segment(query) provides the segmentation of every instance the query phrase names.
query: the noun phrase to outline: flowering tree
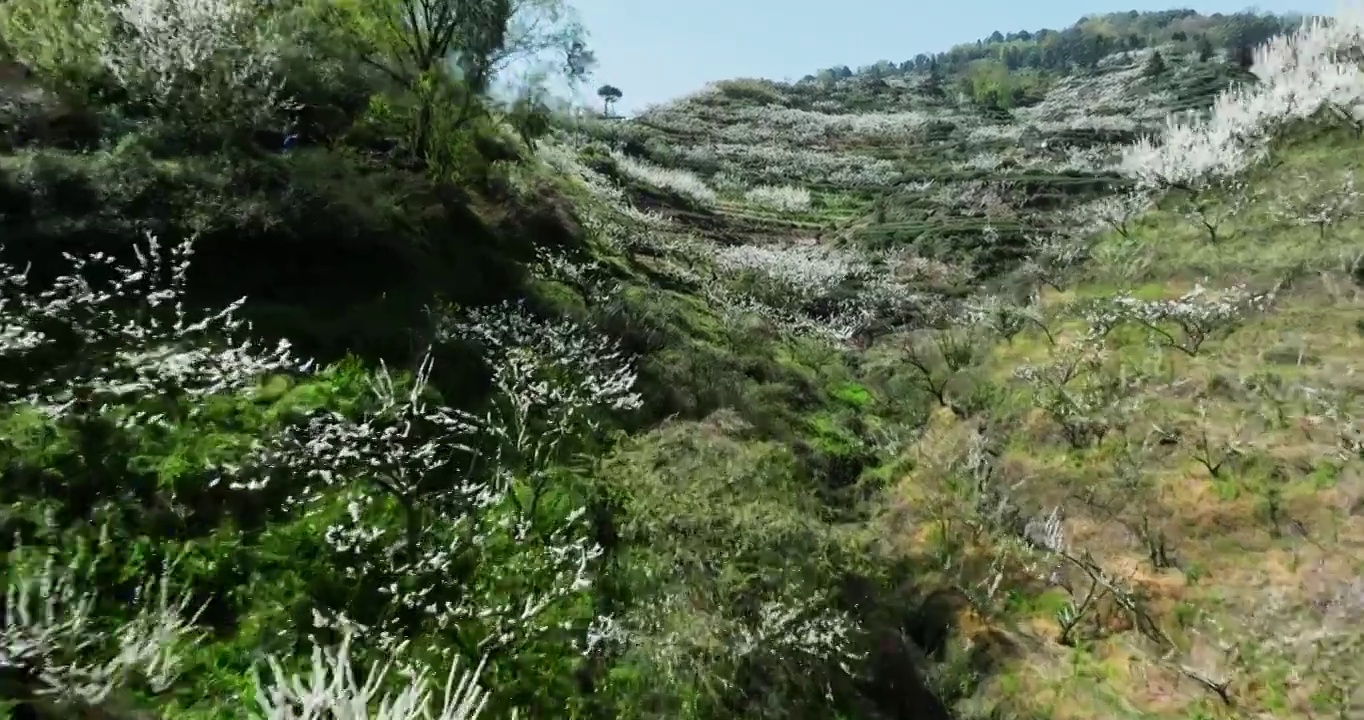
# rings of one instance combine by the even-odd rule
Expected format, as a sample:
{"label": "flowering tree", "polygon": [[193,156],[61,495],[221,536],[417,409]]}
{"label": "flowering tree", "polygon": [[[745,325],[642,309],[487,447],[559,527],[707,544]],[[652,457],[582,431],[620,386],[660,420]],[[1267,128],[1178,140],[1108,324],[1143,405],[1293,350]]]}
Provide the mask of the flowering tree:
{"label": "flowering tree", "polygon": [[[452,664],[443,687],[439,705],[434,704],[429,670],[422,666],[399,668],[404,681],[400,692],[380,694],[384,684],[396,674],[393,661],[374,663],[365,674],[363,683],[357,681],[351,655],[354,632],[347,629],[339,645],[330,649],[314,645],[311,660],[311,671],[307,677],[287,674],[279,659],[272,656],[267,661],[271,671],[270,680],[263,680],[258,672],[255,676],[256,704],[251,716],[260,720],[325,720],[331,718],[372,718],[376,720],[476,720],[487,705],[488,693],[475,683],[484,665],[459,673],[457,662]],[[371,716],[371,708],[377,705],[377,711]]]}
{"label": "flowering tree", "polygon": [[1080,206],[1071,212],[1071,216],[1079,226],[1088,228],[1096,225],[1102,228],[1111,229],[1124,238],[1130,237],[1130,226],[1133,221],[1153,206],[1149,194],[1139,191],[1113,193],[1091,203]]}
{"label": "flowering tree", "polygon": [[1356,216],[1359,211],[1360,194],[1355,185],[1355,173],[1347,169],[1334,179],[1318,182],[1307,176],[1301,176],[1295,184],[1278,199],[1277,216],[1294,225],[1315,227],[1318,232],[1318,239],[1324,241],[1329,230],[1344,221]]}
{"label": "flowering tree", "polygon": [[1041,287],[1050,287],[1060,292],[1066,287],[1071,272],[1089,259],[1092,251],[1091,242],[1083,230],[1041,233],[1030,235],[1028,241],[1030,255],[1022,269],[1022,274]]}
{"label": "flowering tree", "polygon": [[284,91],[281,64],[285,36],[277,11],[239,0],[131,0],[108,5],[98,55],[103,67],[126,93],[132,104],[161,122],[173,125],[177,132],[198,136],[210,131],[216,137],[232,137],[244,129],[284,127],[296,105]]}
{"label": "flowering tree", "polygon": [[[592,540],[571,478],[553,469],[611,413],[638,408],[641,399],[631,391],[636,377],[613,344],[572,324],[539,321],[514,304],[470,311],[465,319],[440,319],[439,336],[479,342],[491,369],[494,395],[486,414],[476,415],[443,407],[427,396],[432,363],[429,352],[406,388],[383,368],[371,379],[373,402],[357,416],[326,410],[289,429],[257,459],[258,464],[285,465],[305,474],[311,483],[292,491],[294,505],[329,522],[326,540],[348,582],[374,590],[380,602],[370,603],[367,589],[337,606],[320,608],[322,625],[344,626],[350,612],[381,647],[392,649],[403,638],[430,632],[449,637],[468,652],[486,653],[524,641],[552,628],[541,618],[590,586],[592,565],[601,551]],[[384,519],[396,510],[402,520],[400,531]]]}
{"label": "flowering tree", "polygon": [[910,313],[925,309],[926,298],[908,289],[915,273],[934,269],[915,265],[915,258],[895,255],[875,255],[812,243],[797,245],[739,245],[715,249],[712,257],[716,267],[730,283],[729,287],[716,284],[709,288],[713,297],[729,310],[756,314],[785,329],[824,337],[837,342],[846,342],[884,322],[897,325]]}
{"label": "flowering tree", "polygon": [[1158,480],[1148,468],[1148,463],[1154,455],[1154,446],[1159,434],[1150,432],[1139,443],[1128,437],[1121,438],[1112,467],[1110,482],[1087,485],[1079,491],[1080,498],[1088,506],[1120,524],[1139,540],[1153,569],[1172,568],[1175,564],[1173,547],[1172,526],[1168,519],[1167,503],[1169,499]]}
{"label": "flowering tree", "polygon": [[1177,299],[1144,301],[1125,294],[1112,297],[1111,308],[1115,316],[1109,320],[1134,322],[1150,331],[1158,344],[1177,350],[1189,356],[1197,355],[1207,341],[1226,337],[1236,330],[1253,313],[1266,311],[1272,306],[1277,292],[1253,293],[1242,284],[1213,294],[1201,285],[1197,286]]}
{"label": "flowering tree", "polygon": [[744,432],[746,424],[731,411],[722,411],[703,422],[668,422],[645,436],[622,443],[600,467],[600,478],[617,503],[621,551],[615,560],[618,572],[629,578],[629,592],[618,598],[611,621],[600,623],[593,638],[602,653],[644,674],[614,673],[602,682],[612,688],[645,681],[628,692],[627,716],[637,716],[640,696],[668,708],[684,701],[725,715],[745,706],[766,717],[771,697],[799,697],[818,708],[829,683],[846,681],[853,672],[850,664],[861,656],[860,624],[840,606],[838,558],[862,541],[814,515],[819,502],[810,486],[792,470],[795,458],[781,443],[750,443],[730,433]]}
{"label": "flowering tree", "polygon": [[[368,396],[351,403],[326,400],[305,417],[284,416],[283,427],[250,439],[255,446],[233,462],[222,461],[208,486],[262,499],[292,473],[281,489],[286,513],[318,527],[338,584],[356,590],[351,595],[318,595],[316,625],[355,633],[367,650],[399,655],[406,641],[432,640],[420,649],[477,658],[551,632],[565,632],[566,601],[587,589],[599,548],[592,542],[572,474],[555,470],[601,430],[609,415],[638,408],[634,374],[616,346],[573,324],[538,321],[516,305],[474,311],[464,322],[441,325],[444,336],[479,343],[493,373],[494,400],[482,415],[444,407],[431,391],[432,356],[428,352],[410,379],[381,366],[368,375]],[[13,266],[0,267],[0,360],[7,404],[40,408],[58,428],[103,423],[137,437],[175,432],[187,423],[216,423],[212,401],[255,389],[265,373],[311,373],[311,364],[294,359],[286,342],[260,348],[248,337],[250,326],[236,317],[244,299],[217,311],[195,312],[185,296],[193,243],[166,250],[150,235],[129,264],[103,254],[65,257],[72,270],[45,284]],[[5,662],[45,673],[54,689],[80,685],[91,699],[122,683],[130,668],[171,663],[131,654],[141,636],[129,635],[118,663],[99,671],[60,658],[87,660],[83,631],[96,604],[57,581],[16,586]],[[263,718],[295,718],[282,699],[293,698],[316,713],[378,699],[349,684],[349,671],[332,661],[334,676],[310,688],[262,688]],[[72,596],[40,633],[26,613],[34,589]],[[428,692],[417,682],[389,704],[413,708],[409,717],[425,717]],[[47,484],[32,490],[61,498],[66,493]],[[128,489],[118,474],[110,497]],[[333,382],[331,374],[310,376],[317,382]],[[148,624],[135,619],[127,634]],[[163,493],[149,486],[136,492]]]}
{"label": "flowering tree", "polygon": [[83,257],[62,253],[71,268],[45,288],[31,287],[30,271],[0,262],[0,356],[13,374],[0,385],[4,401],[29,403],[56,418],[72,412],[124,411],[126,423],[165,422],[177,416],[197,414],[196,401],[212,395],[237,392],[254,386],[267,373],[308,370],[311,365],[292,356],[288,340],[261,347],[250,336],[251,325],[237,316],[245,297],[211,313],[193,313],[186,302],[186,283],[193,252],[192,238],[167,251],[153,234],[146,235],[144,247],[135,247],[136,261],[129,264],[102,252]]}
{"label": "flowering tree", "polygon": [[472,308],[461,321],[446,324],[438,330],[445,339],[461,338],[481,345],[492,372],[492,383],[497,392],[487,423],[502,441],[503,451],[516,454],[508,458],[520,472],[540,473],[566,441],[576,440],[599,429],[607,414],[637,410],[643,402],[633,389],[638,377],[614,340],[597,336],[572,321],[545,321],[530,314],[522,304],[508,302],[488,308]]}
{"label": "flowering tree", "polygon": [[11,553],[12,559],[21,561],[10,566],[0,638],[0,669],[18,670],[35,680],[31,690],[36,697],[52,696],[65,703],[93,706],[106,702],[112,694],[140,678],[153,693],[165,691],[178,677],[185,652],[199,638],[193,627],[199,613],[188,613],[190,596],[170,593],[169,563],[157,580],[144,583],[136,594],[135,613],[110,636],[94,623],[98,594],[80,586],[79,563],[61,567],[51,553],[37,569],[24,562],[22,548]]}
{"label": "flowering tree", "polygon": [[1078,449],[1097,443],[1126,419],[1131,409],[1123,400],[1131,398],[1141,379],[1112,371],[1106,364],[1111,359],[1098,344],[1087,338],[1073,344],[1053,348],[1051,357],[1044,363],[1019,365],[1013,374],[1032,390],[1036,403],[1061,429],[1063,434],[1072,447]]}
{"label": "flowering tree", "polygon": [[1017,335],[1030,327],[1035,328],[1044,334],[1049,344],[1054,345],[1056,341],[1041,308],[1035,305],[1023,305],[1012,303],[998,296],[988,295],[967,308],[967,313],[973,322],[989,330],[1010,344]]}
{"label": "flowering tree", "polygon": [[760,186],[747,190],[744,194],[745,200],[756,205],[788,213],[797,213],[809,210],[811,203],[811,195],[809,191],[803,188],[784,186]]}
{"label": "flowering tree", "polygon": [[[31,279],[28,269],[0,268],[0,357],[5,363],[5,400],[10,408],[28,406],[42,410],[53,422],[85,433],[89,425],[111,419],[114,427],[132,433],[172,429],[174,423],[198,420],[208,400],[253,388],[263,374],[310,369],[290,356],[288,342],[258,349],[247,336],[250,327],[234,316],[244,299],[207,313],[191,312],[184,293],[193,249],[188,241],[166,252],[150,234],[130,265],[107,255],[64,256],[72,269],[44,286]],[[53,695],[63,702],[97,706],[135,681],[158,693],[175,682],[186,645],[199,637],[193,628],[199,613],[188,613],[189,595],[171,595],[170,562],[156,581],[142,585],[132,618],[120,621],[109,635],[96,591],[81,588],[76,572],[81,556],[62,569],[53,555],[39,572],[11,561],[4,627],[0,629],[0,667],[19,669],[36,679],[35,695]],[[401,455],[410,445],[372,441],[388,452],[385,465],[367,468],[375,483],[404,498],[416,487],[412,472],[434,464],[419,452]],[[321,423],[320,445],[296,448],[298,456],[269,455],[295,467],[325,454],[325,441],[352,439]],[[409,688],[403,696],[413,714],[392,717],[421,717],[427,702],[426,690]],[[241,471],[221,468],[238,488],[260,489],[266,484]],[[402,405],[391,381],[377,384],[384,411]],[[333,704],[357,701],[336,695],[345,688],[316,688],[311,700]],[[435,417],[446,431],[462,417],[448,411]],[[339,470],[356,467],[353,456],[343,451],[333,465]],[[275,708],[262,715],[270,720],[296,717],[292,710]],[[46,495],[66,500],[70,490],[42,487]],[[263,448],[280,450],[289,436],[276,443],[260,438]],[[129,491],[129,486],[102,488],[110,496]],[[397,411],[400,420],[432,415]],[[55,517],[44,520],[55,530]]]}
{"label": "flowering tree", "polygon": [[1275,38],[1256,49],[1252,69],[1260,82],[1231,88],[1218,96],[1208,114],[1191,113],[1169,117],[1159,139],[1145,137],[1127,149],[1119,165],[1120,170],[1148,188],[1176,187],[1197,192],[1240,173],[1265,156],[1267,140],[1287,121],[1310,117],[1325,107],[1352,108],[1364,100],[1364,73],[1352,54],[1361,47],[1364,16],[1348,6],[1333,18],[1311,17],[1296,32]]}
{"label": "flowering tree", "polygon": [[714,205],[718,200],[717,194],[701,178],[690,172],[678,169],[662,167],[630,157],[620,152],[612,152],[611,156],[618,171],[628,178],[655,188],[675,193],[702,206]]}
{"label": "flowering tree", "polygon": [[[189,613],[189,595],[173,595],[169,588],[169,565],[158,579],[144,584],[138,591],[134,617],[110,636],[99,631],[94,624],[97,593],[80,589],[76,566],[60,567],[50,555],[40,570],[12,567],[6,594],[4,622],[0,629],[0,669],[21,671],[35,680],[32,691],[36,697],[51,696],[63,703],[97,707],[137,680],[154,693],[166,691],[178,677],[187,651],[203,637],[193,627],[200,613]],[[328,651],[315,646],[308,680],[286,674],[278,657],[267,658],[273,675],[267,683],[256,673],[256,704],[252,716],[261,720],[320,720],[345,712],[351,717],[366,717],[378,698],[377,720],[470,720],[479,716],[487,701],[487,693],[475,683],[483,665],[457,675],[458,663],[452,664],[439,708],[434,715],[428,669],[421,665],[404,666],[401,691],[378,697],[383,684],[391,679],[393,660],[372,666],[363,685],[358,684],[349,659],[353,633],[347,630],[339,647]]]}
{"label": "flowering tree", "polygon": [[[188,652],[204,637],[194,626],[203,608],[190,613],[190,595],[170,591],[171,575],[177,561],[168,561],[157,578],[143,583],[133,597],[133,615],[109,634],[98,616],[99,594],[83,586],[83,572],[92,569],[79,558],[62,567],[51,552],[38,568],[22,549],[12,552],[0,636],[0,670],[19,671],[32,680],[24,688],[36,698],[50,697],[66,706],[99,707],[119,692],[138,684],[155,694],[168,690],[179,677]],[[487,693],[475,684],[483,665],[457,675],[458,663],[452,663],[439,706],[431,695],[428,667],[419,663],[403,665],[399,692],[378,696],[383,686],[395,679],[389,671],[405,644],[390,646],[390,660],[371,668],[363,685],[357,682],[349,660],[354,628],[346,627],[340,647],[329,652],[315,646],[308,680],[286,674],[278,657],[270,656],[271,680],[265,683],[257,673],[253,717],[263,720],[321,720],[342,712],[354,717],[367,717],[376,700],[380,720],[467,720],[477,717],[487,703]]]}

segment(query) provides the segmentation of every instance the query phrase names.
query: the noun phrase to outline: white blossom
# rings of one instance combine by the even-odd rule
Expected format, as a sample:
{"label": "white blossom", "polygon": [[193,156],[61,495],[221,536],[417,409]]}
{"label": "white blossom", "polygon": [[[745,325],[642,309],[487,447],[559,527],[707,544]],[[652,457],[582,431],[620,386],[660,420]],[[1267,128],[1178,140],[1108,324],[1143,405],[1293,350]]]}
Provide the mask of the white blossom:
{"label": "white blossom", "polygon": [[[477,684],[477,678],[484,670],[484,663],[460,673],[457,662],[452,662],[439,698],[435,696],[429,669],[421,665],[395,669],[392,657],[382,664],[375,662],[364,675],[363,684],[357,679],[351,656],[352,632],[346,631],[339,646],[327,649],[315,645],[311,657],[311,669],[306,677],[287,673],[278,659],[272,656],[267,661],[271,671],[269,681],[262,680],[259,670],[254,673],[256,707],[251,709],[252,717],[262,720],[474,720],[483,714],[489,694]],[[396,675],[401,676],[402,688],[399,692],[384,691],[384,685]]]}
{"label": "white blossom", "polygon": [[738,627],[732,650],[738,658],[762,652],[780,654],[785,657],[799,655],[837,662],[845,672],[849,672],[847,663],[860,659],[861,655],[851,650],[851,639],[857,628],[856,622],[844,613],[819,611],[824,599],[816,596],[800,606],[786,602],[767,600],[758,610],[756,622]]}
{"label": "white blossom", "polygon": [[1265,156],[1268,139],[1287,121],[1309,117],[1325,107],[1354,108],[1364,101],[1364,72],[1351,54],[1360,47],[1364,14],[1345,4],[1335,18],[1309,17],[1296,32],[1274,38],[1255,50],[1253,70],[1260,82],[1235,86],[1218,95],[1207,115],[1193,112],[1170,116],[1158,138],[1146,137],[1127,149],[1119,168],[1148,188],[1170,186],[1197,189],[1206,182],[1237,175]]}
{"label": "white blossom", "polygon": [[[148,233],[145,248],[135,246],[136,264],[123,264],[110,255],[99,252],[83,257],[62,253],[71,268],[45,288],[33,287],[25,271],[0,262],[0,357],[23,360],[34,350],[72,339],[80,345],[69,363],[54,365],[47,361],[35,365],[24,389],[10,384],[11,397],[58,415],[78,406],[97,411],[116,406],[130,407],[150,397],[185,401],[176,411],[196,414],[198,399],[247,389],[269,373],[310,370],[312,364],[294,358],[288,340],[261,347],[250,337],[251,325],[235,315],[245,303],[245,297],[211,313],[194,313],[188,308],[185,286],[193,254],[192,238],[166,252],[156,237]],[[129,417],[128,422],[160,422],[166,418],[142,412]]]}
{"label": "white blossom", "polygon": [[611,156],[619,170],[628,177],[657,189],[673,192],[702,205],[714,205],[718,200],[718,196],[705,182],[694,174],[680,169],[660,167],[644,161],[629,157],[619,152],[613,152]]}
{"label": "white blossom", "polygon": [[836,248],[816,243],[784,245],[739,245],[716,248],[713,255],[715,266],[720,272],[739,280],[747,276],[750,281],[742,291],[737,292],[720,287],[711,287],[711,295],[724,307],[739,313],[754,313],[788,330],[819,335],[840,342],[846,341],[879,319],[896,319],[907,312],[921,310],[927,299],[908,289],[905,280],[919,279],[897,277],[897,270],[913,264],[914,259],[891,255],[879,256]]}
{"label": "white blossom", "polygon": [[688,147],[682,151],[684,161],[695,162],[712,159],[724,170],[759,183],[782,184],[797,181],[809,183],[820,182],[840,185],[852,188],[876,188],[890,186],[902,176],[900,168],[893,161],[856,154],[822,151],[808,148],[721,142],[712,144]]}
{"label": "white blossom", "polygon": [[[457,634],[487,653],[553,629],[540,617],[563,600],[588,588],[600,549],[591,539],[583,507],[567,507],[551,522],[545,522],[537,506],[556,476],[552,471],[566,445],[596,430],[608,414],[636,409],[642,401],[633,390],[636,376],[614,343],[568,321],[542,322],[514,303],[470,310],[461,320],[437,316],[441,337],[478,342],[492,373],[493,397],[487,413],[479,416],[433,403],[427,390],[434,362],[428,351],[406,391],[383,366],[372,378],[372,402],[358,417],[333,411],[318,412],[263,450],[258,461],[299,470],[312,482],[294,489],[294,505],[329,518],[325,538],[345,576],[386,596],[393,607],[380,612],[368,630],[378,648],[390,650],[407,634],[402,617],[419,617],[430,629]],[[450,584],[471,567],[479,575],[479,593]],[[406,521],[400,528],[380,520],[395,504]],[[332,622],[341,608],[321,608],[323,621]]]}
{"label": "white blossom", "polygon": [[136,100],[149,103],[168,117],[191,123],[251,122],[260,125],[278,124],[293,106],[283,95],[281,78],[278,72],[281,39],[271,12],[261,12],[256,5],[240,0],[123,0],[112,5],[111,13],[117,24],[114,32],[108,33],[102,56],[103,64]]}
{"label": "white blossom", "polygon": [[756,205],[784,212],[791,213],[801,212],[809,209],[811,204],[811,196],[809,191],[803,188],[784,186],[760,186],[747,190],[744,195],[745,200]]}
{"label": "white blossom", "polygon": [[[174,563],[167,563],[158,579],[143,584],[135,595],[133,619],[121,624],[108,638],[95,627],[93,614],[99,597],[92,591],[78,588],[75,565],[61,568],[50,554],[40,572],[12,568],[5,597],[4,623],[0,630],[0,668],[22,670],[42,683],[35,692],[89,705],[101,704],[135,674],[145,679],[153,693],[164,691],[177,678],[185,651],[201,637],[192,628],[200,612],[188,613],[189,595],[171,595],[168,577]],[[102,659],[104,646],[112,640],[114,656]]]}
{"label": "white blossom", "polygon": [[1086,338],[1078,344],[1057,348],[1047,362],[1022,364],[1014,369],[1014,376],[1030,388],[1037,406],[1057,424],[1072,447],[1078,449],[1100,442],[1109,432],[1122,423],[1140,401],[1139,389],[1143,380],[1139,375],[1111,371],[1105,366],[1106,354],[1091,338]]}
{"label": "white blossom", "polygon": [[1150,194],[1139,191],[1130,191],[1111,194],[1072,209],[1068,214],[1071,221],[1084,231],[1111,229],[1124,237],[1129,237],[1132,222],[1154,206]]}
{"label": "white blossom", "polygon": [[1318,231],[1318,239],[1325,240],[1328,229],[1333,226],[1356,216],[1359,210],[1360,193],[1356,188],[1354,171],[1347,169],[1335,177],[1323,180],[1305,175],[1298,177],[1296,182],[1278,198],[1279,207],[1275,209],[1279,217],[1294,225],[1315,227]]}
{"label": "white blossom", "polygon": [[1276,291],[1257,293],[1249,291],[1244,285],[1237,285],[1215,293],[1200,284],[1177,298],[1164,300],[1140,300],[1128,294],[1120,294],[1112,298],[1110,306],[1114,315],[1107,319],[1091,318],[1091,324],[1103,324],[1105,328],[1123,320],[1135,322],[1151,331],[1161,345],[1195,356],[1207,341],[1226,337],[1241,325],[1252,313],[1266,311],[1275,301]]}

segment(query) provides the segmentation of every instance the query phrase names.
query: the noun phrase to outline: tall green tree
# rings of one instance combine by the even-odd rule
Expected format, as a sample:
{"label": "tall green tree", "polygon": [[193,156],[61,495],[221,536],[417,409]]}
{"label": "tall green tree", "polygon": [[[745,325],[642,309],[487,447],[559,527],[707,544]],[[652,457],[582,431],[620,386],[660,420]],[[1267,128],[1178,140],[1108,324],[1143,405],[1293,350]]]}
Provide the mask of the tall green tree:
{"label": "tall green tree", "polygon": [[1143,70],[1143,74],[1147,77],[1156,77],[1162,75],[1166,69],[1166,63],[1163,57],[1159,51],[1154,51],[1149,58]]}
{"label": "tall green tree", "polygon": [[603,114],[609,117],[611,114],[611,106],[624,96],[621,90],[609,84],[605,84],[597,89],[597,94],[603,101]]}
{"label": "tall green tree", "polygon": [[498,72],[517,59],[536,60],[552,49],[563,54],[558,69],[571,79],[579,79],[589,72],[594,61],[584,42],[585,33],[570,8],[561,0],[340,0],[330,5],[327,14],[341,33],[349,37],[360,60],[391,80],[403,102],[412,105],[407,117],[412,150],[427,160],[448,143],[433,136],[459,130],[483,112],[483,100]]}
{"label": "tall green tree", "polygon": [[1206,62],[1212,59],[1215,54],[1215,50],[1211,41],[1206,35],[1199,35],[1197,42],[1197,49],[1198,59],[1202,62]]}
{"label": "tall green tree", "polygon": [[412,151],[423,159],[430,154],[437,117],[449,123],[448,128],[460,128],[472,119],[480,108],[477,99],[490,82],[495,54],[503,48],[513,9],[512,0],[345,0],[332,6],[329,16],[339,30],[348,35],[360,60],[388,78],[395,86],[397,96],[412,103],[407,127]]}

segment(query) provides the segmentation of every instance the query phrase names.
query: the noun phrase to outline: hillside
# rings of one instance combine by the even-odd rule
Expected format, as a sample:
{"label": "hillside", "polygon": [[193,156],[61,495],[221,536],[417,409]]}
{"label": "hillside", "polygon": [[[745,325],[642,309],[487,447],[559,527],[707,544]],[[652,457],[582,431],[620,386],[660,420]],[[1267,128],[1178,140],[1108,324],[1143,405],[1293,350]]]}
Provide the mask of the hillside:
{"label": "hillside", "polygon": [[[782,228],[877,249],[904,248],[933,259],[976,265],[985,272],[1018,261],[1029,236],[1058,225],[1060,212],[1122,188],[1127,181],[1110,170],[1117,148],[1157,129],[1171,112],[1204,108],[1234,81],[1252,78],[1223,52],[1199,51],[1200,40],[1216,37],[1220,46],[1228,43],[1225,27],[1245,18],[1234,15],[1192,37],[1177,28],[1198,26],[1173,14],[1151,14],[1167,24],[1134,38],[1130,49],[1111,54],[1063,56],[1061,67],[1010,67],[995,57],[1010,57],[1020,42],[966,46],[919,62],[896,74],[873,65],[860,74],[787,84],[755,80],[721,81],[685,99],[648,109],[631,123],[585,123],[580,132],[614,145],[633,158],[702,176],[717,196],[703,193],[698,199],[713,206],[729,232],[762,234]],[[1108,33],[1087,31],[1098,19],[1054,35],[1060,38],[1107,38]],[[1252,35],[1259,38],[1287,22],[1245,16],[1268,28]],[[777,199],[785,186],[793,186],[801,200],[793,204]],[[989,225],[996,239],[982,246],[982,229]],[[1159,68],[1152,67],[1152,54],[1160,54]]]}
{"label": "hillside", "polygon": [[[796,330],[852,343],[863,365],[910,375],[878,388],[902,408],[927,401],[929,414],[882,450],[887,463],[863,477],[882,489],[871,524],[894,555],[914,559],[917,582],[948,589],[920,609],[952,606],[952,640],[915,639],[943,655],[930,674],[959,717],[1351,717],[1361,709],[1360,571],[1364,560],[1356,369],[1361,278],[1357,131],[1322,105],[1296,108],[1293,121],[1249,113],[1268,153],[1245,172],[1223,174],[1170,133],[1169,176],[1152,185],[1139,135],[1164,132],[1166,116],[1223,101],[1225,125],[1242,122],[1235,107],[1261,101],[1234,94],[1233,81],[1267,89],[1301,77],[1260,79],[1174,43],[1110,54],[1089,68],[1043,78],[1046,90],[1021,107],[989,107],[943,86],[971,87],[970,74],[863,72],[860,77],[792,83],[729,80],[625,122],[579,122],[573,142],[635,186],[635,200],[655,213],[652,238],[671,228],[678,258],[705,258],[743,284],[737,305]],[[1212,146],[1230,166],[1244,167],[1229,145]]]}
{"label": "hillside", "polygon": [[[94,1],[10,0],[0,8],[5,57],[0,83],[0,424],[6,622],[0,630],[0,695],[16,718],[848,718],[1348,718],[1359,711],[1364,513],[1357,358],[1364,251],[1352,174],[1364,157],[1349,111],[1364,101],[1364,75],[1321,49],[1360,40],[1349,16],[1267,45],[1248,74],[1243,51],[1285,29],[1283,19],[1174,13],[1096,17],[1059,33],[1011,34],[897,66],[828,73],[795,84],[731,80],[625,121],[553,113],[535,92],[504,103],[487,94],[490,73],[515,48],[562,43],[574,76],[591,63],[562,5],[491,2],[477,21],[436,13],[432,33],[404,31],[409,2],[181,5],[151,0],[144,14]],[[1168,112],[1213,106],[1211,120],[1165,124]]]}

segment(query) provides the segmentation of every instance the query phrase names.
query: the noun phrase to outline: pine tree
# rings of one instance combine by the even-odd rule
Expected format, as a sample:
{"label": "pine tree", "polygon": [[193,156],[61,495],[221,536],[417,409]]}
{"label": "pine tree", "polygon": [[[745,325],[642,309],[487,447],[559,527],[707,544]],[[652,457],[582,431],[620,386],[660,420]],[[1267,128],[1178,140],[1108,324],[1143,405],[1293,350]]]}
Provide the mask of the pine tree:
{"label": "pine tree", "polygon": [[1154,51],[1148,60],[1144,68],[1143,73],[1146,77],[1156,77],[1162,75],[1166,70],[1166,63],[1163,57],[1159,51]]}

